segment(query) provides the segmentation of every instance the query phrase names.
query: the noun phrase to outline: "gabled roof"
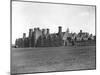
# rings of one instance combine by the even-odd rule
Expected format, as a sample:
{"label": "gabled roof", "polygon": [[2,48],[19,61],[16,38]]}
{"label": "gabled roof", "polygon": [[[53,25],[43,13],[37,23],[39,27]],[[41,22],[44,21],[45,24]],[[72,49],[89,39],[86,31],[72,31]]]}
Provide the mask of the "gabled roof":
{"label": "gabled roof", "polygon": [[61,39],[66,40],[67,37],[72,37],[72,34],[66,31],[64,34],[63,38]]}

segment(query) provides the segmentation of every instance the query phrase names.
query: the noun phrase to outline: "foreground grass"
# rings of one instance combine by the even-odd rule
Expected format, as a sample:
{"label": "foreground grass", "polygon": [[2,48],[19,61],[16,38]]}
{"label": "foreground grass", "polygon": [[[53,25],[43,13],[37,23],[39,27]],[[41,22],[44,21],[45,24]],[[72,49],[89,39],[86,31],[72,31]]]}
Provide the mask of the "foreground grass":
{"label": "foreground grass", "polygon": [[12,60],[11,60],[12,62],[11,67],[12,73],[24,73],[39,72],[57,71],[72,70],[90,69],[95,69],[96,65],[95,64],[95,46],[81,46],[73,47],[75,46],[71,47],[72,46],[68,47],[55,47],[39,48],[12,48]]}

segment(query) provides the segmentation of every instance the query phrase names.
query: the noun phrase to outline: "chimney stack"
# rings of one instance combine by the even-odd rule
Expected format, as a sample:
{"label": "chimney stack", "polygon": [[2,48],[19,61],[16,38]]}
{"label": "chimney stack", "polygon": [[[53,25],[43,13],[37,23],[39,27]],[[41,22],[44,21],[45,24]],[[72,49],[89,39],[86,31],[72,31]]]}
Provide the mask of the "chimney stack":
{"label": "chimney stack", "polygon": [[42,29],[42,34],[45,35],[45,29]]}
{"label": "chimney stack", "polygon": [[40,31],[40,28],[38,26],[37,30]]}
{"label": "chimney stack", "polygon": [[33,37],[32,36],[33,29],[29,29],[29,38]]}
{"label": "chimney stack", "polygon": [[60,26],[58,27],[59,29],[58,33],[61,33],[62,31],[62,27]]}
{"label": "chimney stack", "polygon": [[49,29],[47,29],[47,34],[49,34]]}
{"label": "chimney stack", "polygon": [[26,37],[26,33],[23,33],[23,39],[27,38]]}
{"label": "chimney stack", "polygon": [[67,28],[67,32],[69,33],[69,28]]}
{"label": "chimney stack", "polygon": [[80,33],[82,33],[82,30],[80,30]]}
{"label": "chimney stack", "polygon": [[34,31],[36,31],[36,28],[34,28]]}

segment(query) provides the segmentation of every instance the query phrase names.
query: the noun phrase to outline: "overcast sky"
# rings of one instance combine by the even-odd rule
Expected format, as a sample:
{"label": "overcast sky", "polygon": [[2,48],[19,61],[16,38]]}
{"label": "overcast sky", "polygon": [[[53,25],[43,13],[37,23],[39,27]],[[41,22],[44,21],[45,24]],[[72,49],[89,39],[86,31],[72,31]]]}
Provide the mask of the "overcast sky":
{"label": "overcast sky", "polygon": [[48,28],[50,29],[50,33],[54,33],[58,32],[58,26],[62,26],[62,30],[65,31],[66,31],[67,28],[69,28],[70,32],[74,32],[78,33],[80,30],[81,28],[84,32],[88,32],[94,34],[95,34],[95,7],[93,6],[85,6],[71,5],[55,4],[38,3],[24,2],[18,2],[14,1],[13,3],[12,1],[12,43],[14,43],[16,38],[18,38],[22,37],[23,33],[26,33],[26,36],[28,36],[29,28],[40,27],[40,29],[44,28]]}

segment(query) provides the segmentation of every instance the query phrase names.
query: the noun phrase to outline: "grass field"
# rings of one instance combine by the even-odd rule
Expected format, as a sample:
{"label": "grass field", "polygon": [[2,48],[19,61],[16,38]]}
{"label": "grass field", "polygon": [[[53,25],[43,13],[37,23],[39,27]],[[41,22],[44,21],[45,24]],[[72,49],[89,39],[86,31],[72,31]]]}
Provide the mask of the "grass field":
{"label": "grass field", "polygon": [[11,72],[14,73],[26,73],[43,72],[54,71],[75,70],[93,69],[97,68],[96,67],[95,63],[96,59],[95,60],[96,55],[95,50],[95,46],[70,46],[68,47],[55,47],[39,48],[12,48],[11,67]]}

